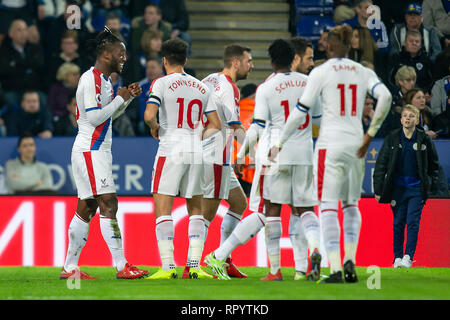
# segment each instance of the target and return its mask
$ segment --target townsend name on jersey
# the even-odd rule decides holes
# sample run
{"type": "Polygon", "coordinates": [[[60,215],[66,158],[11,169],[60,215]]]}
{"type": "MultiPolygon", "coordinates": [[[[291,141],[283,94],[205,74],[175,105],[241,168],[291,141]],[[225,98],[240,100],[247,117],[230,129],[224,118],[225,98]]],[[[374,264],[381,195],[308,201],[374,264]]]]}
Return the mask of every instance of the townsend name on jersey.
{"type": "Polygon", "coordinates": [[[202,94],[206,94],[206,90],[205,89],[200,83],[195,81],[178,79],[170,84],[168,88],[173,92],[175,92],[176,89],[184,86],[194,88],[192,89],[196,89],[202,94]]]}

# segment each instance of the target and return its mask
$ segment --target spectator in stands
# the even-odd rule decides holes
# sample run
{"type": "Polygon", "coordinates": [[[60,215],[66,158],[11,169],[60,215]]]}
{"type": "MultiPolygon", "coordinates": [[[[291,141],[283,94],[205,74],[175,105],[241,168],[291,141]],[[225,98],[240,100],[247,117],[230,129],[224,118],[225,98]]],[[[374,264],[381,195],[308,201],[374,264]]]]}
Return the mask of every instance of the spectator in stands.
{"type": "MultiPolygon", "coordinates": [[[[45,55],[49,57],[55,54],[58,54],[60,49],[62,36],[66,30],[69,30],[69,27],[76,27],[75,23],[79,22],[77,16],[72,16],[77,13],[67,9],[71,6],[79,6],[78,0],[66,0],[66,4],[64,13],[49,22],[45,36],[42,37],[42,44],[45,49],[45,55]]],[[[88,53],[84,51],[88,39],[93,39],[96,35],[93,29],[88,28],[83,16],[81,16],[80,25],[76,31],[78,35],[78,42],[80,50],[80,55],[84,57],[88,57],[88,53]]],[[[95,58],[90,57],[90,60],[95,61],[95,58]]],[[[83,15],[83,11],[81,11],[81,15],[83,15]]]]}
{"type": "Polygon", "coordinates": [[[5,184],[10,194],[26,194],[53,192],[53,180],[49,169],[45,163],[36,160],[36,146],[35,141],[32,135],[24,134],[18,140],[17,148],[19,155],[18,157],[7,161],[5,167],[5,184]]]}
{"type": "Polygon", "coordinates": [[[93,11],[92,14],[95,17],[105,17],[109,14],[112,13],[119,16],[120,17],[126,13],[129,1],[125,0],[92,0],[93,11]]]}
{"type": "Polygon", "coordinates": [[[372,0],[355,0],[354,4],[354,8],[356,15],[353,19],[347,20],[342,21],[342,24],[347,24],[354,28],[361,27],[369,29],[374,41],[381,52],[387,52],[389,43],[389,40],[386,28],[384,24],[381,20],[377,21],[374,25],[367,25],[368,20],[371,15],[371,11],[367,9],[373,4],[372,0]]]}
{"type": "Polygon", "coordinates": [[[66,121],[62,119],[67,117],[68,113],[67,106],[69,104],[70,98],[74,94],[75,94],[80,76],[80,69],[76,64],[70,63],[64,63],[59,68],[57,72],[56,79],[57,81],[50,86],[47,103],[52,115],[52,119],[54,128],[54,136],[64,135],[66,131],[62,126],[65,125],[66,121]]]}
{"type": "Polygon", "coordinates": [[[81,74],[85,72],[88,68],[87,62],[78,52],[79,47],[78,40],[78,35],[76,30],[67,30],[63,33],[60,44],[61,51],[53,55],[51,59],[47,62],[48,66],[49,85],[55,81],[56,81],[56,77],[57,71],[62,64],[67,63],[72,63],[77,65],[80,69],[81,74]]]}
{"type": "Polygon", "coordinates": [[[423,12],[422,10],[423,23],[427,25],[431,26],[437,29],[442,35],[446,36],[450,35],[450,1],[434,0],[425,0],[422,2],[423,12]]]}
{"type": "Polygon", "coordinates": [[[135,79],[142,79],[145,75],[146,64],[147,60],[153,58],[162,60],[161,54],[162,38],[162,32],[158,31],[147,29],[143,34],[141,38],[141,48],[140,52],[132,56],[129,62],[129,65],[132,70],[132,74],[135,79]]]}
{"type": "Polygon", "coordinates": [[[438,137],[443,138],[450,138],[450,126],[449,128],[450,120],[450,75],[447,76],[435,82],[432,91],[431,108],[433,119],[433,129],[437,132],[438,137]]]}
{"type": "Polygon", "coordinates": [[[367,132],[374,114],[374,100],[370,95],[366,95],[365,102],[363,110],[362,120],[363,128],[364,132],[367,132]]]}
{"type": "Polygon", "coordinates": [[[69,98],[68,102],[66,106],[67,112],[65,116],[61,116],[59,120],[55,125],[54,132],[54,136],[76,136],[78,131],[78,127],[76,117],[76,94],[74,91],[69,98]]]}
{"type": "Polygon", "coordinates": [[[131,105],[127,108],[131,111],[135,111],[134,119],[130,116],[132,121],[134,120],[139,135],[151,135],[144,121],[144,113],[149,94],[149,90],[153,80],[163,76],[163,68],[161,60],[156,58],[149,58],[146,63],[146,76],[139,83],[142,89],[142,94],[136,99],[131,103],[136,105],[131,105]]]}
{"type": "Polygon", "coordinates": [[[188,43],[190,49],[192,45],[192,38],[187,31],[189,28],[189,14],[186,8],[185,1],[183,0],[161,0],[160,4],[162,15],[162,19],[170,23],[172,27],[171,36],[172,39],[177,37],[183,40],[188,43]]]}
{"type": "Polygon", "coordinates": [[[314,50],[314,58],[315,62],[317,60],[327,59],[327,53],[326,55],[327,49],[327,44],[328,30],[323,30],[323,31],[319,40],[318,41],[316,46],[314,50]]]}
{"type": "Polygon", "coordinates": [[[394,216],[394,268],[407,268],[411,267],[416,248],[422,210],[429,195],[433,193],[438,184],[439,161],[434,143],[422,130],[415,128],[419,120],[419,111],[413,105],[406,105],[402,111],[402,128],[394,131],[385,139],[378,155],[373,176],[373,183],[376,200],[381,203],[391,203],[392,212],[394,216]],[[405,231],[407,225],[406,249],[403,250],[405,231]]]}
{"type": "Polygon", "coordinates": [[[44,15],[44,7],[42,1],[26,0],[13,0],[7,1],[3,0],[5,1],[1,1],[0,10],[0,46],[5,38],[13,21],[19,19],[24,20],[27,25],[34,25],[38,20],[43,19],[44,15]]]}
{"type": "Polygon", "coordinates": [[[334,3],[335,8],[334,9],[333,16],[333,20],[337,23],[335,24],[340,24],[345,20],[349,20],[355,17],[356,14],[352,7],[352,4],[350,0],[335,0],[334,3]]]}
{"type": "Polygon", "coordinates": [[[7,129],[7,136],[19,136],[28,133],[41,138],[51,138],[53,129],[51,114],[47,107],[40,105],[40,102],[38,92],[30,90],[25,92],[22,97],[21,108],[9,110],[5,116],[5,120],[7,129]]]}
{"type": "Polygon", "coordinates": [[[128,28],[122,28],[122,24],[120,16],[114,13],[109,13],[106,17],[105,22],[105,26],[109,28],[112,32],[116,34],[120,34],[121,38],[127,46],[130,42],[130,33],[129,26],[128,24],[128,28]]]}
{"type": "Polygon", "coordinates": [[[162,20],[162,13],[160,8],[156,3],[151,3],[145,6],[144,17],[138,17],[132,20],[132,52],[135,53],[139,52],[141,47],[140,43],[142,36],[145,31],[149,29],[162,32],[162,38],[163,42],[171,38],[172,27],[170,23],[166,21],[162,20]]]}
{"type": "Polygon", "coordinates": [[[448,44],[442,52],[438,54],[435,61],[433,65],[433,82],[443,78],[444,77],[450,74],[450,43],[448,43],[448,44]]]}
{"type": "MultiPolygon", "coordinates": [[[[5,103],[9,106],[19,105],[21,96],[25,90],[41,90],[43,82],[42,79],[44,63],[44,55],[41,47],[27,42],[27,26],[25,21],[19,19],[13,21],[11,25],[8,33],[10,40],[6,40],[0,50],[0,79],[4,92],[5,103]]],[[[45,103],[45,98],[41,95],[41,103],[45,103]]]]}
{"type": "Polygon", "coordinates": [[[413,3],[408,6],[405,12],[405,23],[396,24],[391,31],[389,38],[390,47],[389,51],[389,55],[392,56],[397,53],[401,52],[403,46],[406,40],[406,34],[411,30],[418,31],[421,35],[421,46],[431,61],[435,61],[436,57],[442,49],[441,47],[439,35],[433,27],[422,24],[422,7],[418,3],[413,3]]]}
{"type": "Polygon", "coordinates": [[[398,23],[402,23],[404,20],[404,13],[407,7],[413,0],[373,0],[373,3],[379,7],[381,15],[381,18],[385,25],[389,35],[394,25],[398,23]]]}
{"type": "Polygon", "coordinates": [[[431,130],[432,122],[432,113],[431,108],[426,105],[425,100],[425,94],[421,89],[417,88],[412,88],[414,89],[409,90],[405,96],[405,100],[406,104],[409,104],[414,106],[419,110],[420,114],[418,119],[419,121],[418,126],[422,129],[432,138],[437,138],[437,134],[431,130]]]}
{"type": "Polygon", "coordinates": [[[363,61],[370,62],[374,67],[376,74],[385,81],[386,79],[386,75],[385,64],[381,55],[368,29],[360,27],[356,27],[353,31],[353,35],[351,43],[351,47],[348,58],[360,63],[363,61]]]}
{"type": "Polygon", "coordinates": [[[416,30],[408,30],[406,33],[405,42],[401,51],[393,55],[390,61],[390,65],[387,70],[392,70],[388,80],[392,90],[394,86],[394,77],[399,68],[404,65],[410,66],[414,68],[417,76],[417,86],[426,92],[431,91],[432,81],[432,62],[421,46],[421,38],[422,36],[420,32],[416,30]]]}
{"type": "Polygon", "coordinates": [[[415,87],[416,81],[416,73],[414,68],[409,66],[404,65],[398,69],[395,75],[395,80],[396,86],[392,92],[393,99],[392,100],[392,106],[396,108],[396,112],[400,115],[401,109],[405,104],[405,97],[407,92],[415,87]]]}

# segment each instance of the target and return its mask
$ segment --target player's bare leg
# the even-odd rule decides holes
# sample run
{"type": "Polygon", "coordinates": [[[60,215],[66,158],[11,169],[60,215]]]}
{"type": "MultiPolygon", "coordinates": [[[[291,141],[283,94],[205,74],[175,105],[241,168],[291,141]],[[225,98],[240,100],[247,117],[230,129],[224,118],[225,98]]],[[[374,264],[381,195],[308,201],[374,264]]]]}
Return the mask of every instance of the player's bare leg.
{"type": "Polygon", "coordinates": [[[127,262],[127,261],[124,255],[121,232],[116,216],[118,205],[118,200],[115,193],[109,193],[96,196],[96,200],[100,210],[100,227],[103,238],[108,246],[117,270],[116,279],[132,279],[141,278],[147,276],[149,272],[146,270],[141,270],[127,262]]]}
{"type": "Polygon", "coordinates": [[[300,216],[301,226],[305,234],[307,241],[309,250],[308,263],[308,267],[306,273],[306,280],[310,280],[315,281],[319,280],[320,276],[320,270],[321,256],[319,252],[320,242],[320,227],[318,218],[314,212],[314,207],[296,207],[295,209],[298,216],[300,216]]]}
{"type": "Polygon", "coordinates": [[[98,207],[97,201],[94,199],[88,199],[84,200],[78,199],[77,209],[69,226],[68,235],[69,243],[65,263],[59,279],[77,278],[84,279],[96,279],[96,277],[92,277],[83,272],[78,269],[78,263],[81,252],[87,240],[91,218],[95,215],[98,207]]]}
{"type": "Polygon", "coordinates": [[[280,251],[280,241],[282,233],[281,218],[281,204],[273,203],[265,199],[266,217],[267,222],[265,228],[265,239],[270,265],[270,270],[269,274],[260,280],[267,281],[278,281],[283,279],[281,272],[280,251]]]}
{"type": "MultiPolygon", "coordinates": [[[[229,198],[226,200],[230,206],[226,214],[223,218],[221,226],[221,235],[220,244],[224,243],[233,231],[237,225],[240,221],[247,207],[247,199],[245,194],[241,186],[229,190],[229,198]]],[[[227,268],[227,272],[230,277],[241,278],[247,278],[248,276],[242,272],[236,267],[232,261],[231,257],[226,258],[227,268]]]]}

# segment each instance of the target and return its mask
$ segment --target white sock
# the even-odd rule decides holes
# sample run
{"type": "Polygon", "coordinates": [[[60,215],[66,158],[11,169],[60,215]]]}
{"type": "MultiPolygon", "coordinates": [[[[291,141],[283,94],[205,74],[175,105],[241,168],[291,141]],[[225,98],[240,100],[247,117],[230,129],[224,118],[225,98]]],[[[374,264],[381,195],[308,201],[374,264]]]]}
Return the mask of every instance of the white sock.
{"type": "Polygon", "coordinates": [[[290,217],[289,226],[289,233],[290,239],[293,249],[293,255],[295,266],[295,271],[306,272],[307,270],[307,266],[308,244],[306,238],[304,234],[303,226],[301,224],[300,217],[296,215],[291,213],[290,217]]]}
{"type": "Polygon", "coordinates": [[[172,217],[169,215],[163,215],[156,219],[156,226],[155,230],[156,234],[161,261],[163,270],[170,270],[175,268],[173,253],[174,246],[173,248],[174,227],[172,217]]]}
{"type": "Polygon", "coordinates": [[[84,220],[75,213],[75,214],[69,226],[68,233],[68,238],[69,240],[67,253],[64,268],[68,272],[70,272],[78,266],[78,263],[81,252],[86,243],[89,231],[89,227],[90,223],[84,220]]]}
{"type": "Polygon", "coordinates": [[[265,226],[265,239],[270,265],[270,273],[275,274],[280,268],[281,263],[280,262],[280,241],[282,233],[281,217],[267,217],[266,220],[267,222],[265,226]]]}
{"type": "MultiPolygon", "coordinates": [[[[207,238],[210,222],[209,220],[205,219],[204,220],[204,243],[205,243],[207,238]]],[[[190,267],[190,256],[191,256],[190,252],[190,248],[188,248],[188,252],[187,257],[186,267],[190,267]]]]}
{"type": "Polygon", "coordinates": [[[118,224],[117,219],[110,218],[100,215],[100,227],[103,238],[107,244],[111,254],[115,265],[118,271],[122,270],[127,262],[124,256],[124,252],[123,250],[121,232],[118,224]]]}
{"type": "Polygon", "coordinates": [[[205,237],[204,235],[205,231],[205,225],[203,216],[199,215],[193,215],[189,217],[188,235],[189,239],[189,246],[190,258],[189,263],[190,267],[196,269],[200,269],[200,262],[203,250],[204,243],[205,237]]]}
{"type": "Polygon", "coordinates": [[[338,208],[338,202],[324,202],[320,204],[321,224],[322,231],[324,243],[329,263],[330,263],[330,274],[341,270],[340,245],[340,229],[337,212],[338,208]]]}
{"type": "Polygon", "coordinates": [[[265,224],[266,219],[264,214],[254,212],[241,221],[236,227],[232,233],[219,248],[214,251],[214,254],[216,258],[221,260],[225,260],[237,246],[245,243],[258,233],[265,224]]]}
{"type": "Polygon", "coordinates": [[[305,233],[305,236],[307,240],[309,249],[309,254],[311,255],[315,249],[319,249],[320,245],[320,231],[319,220],[315,213],[311,211],[307,211],[302,214],[300,218],[303,229],[305,233]]]}
{"type": "Polygon", "coordinates": [[[242,218],[242,215],[240,215],[229,210],[228,210],[224,217],[223,218],[221,226],[221,235],[220,244],[222,245],[224,241],[228,238],[242,218]]]}
{"type": "Polygon", "coordinates": [[[361,215],[358,206],[355,204],[343,204],[343,209],[344,215],[343,219],[344,239],[344,246],[345,250],[344,263],[348,260],[350,260],[355,263],[355,260],[358,242],[360,229],[361,225],[361,215]]]}

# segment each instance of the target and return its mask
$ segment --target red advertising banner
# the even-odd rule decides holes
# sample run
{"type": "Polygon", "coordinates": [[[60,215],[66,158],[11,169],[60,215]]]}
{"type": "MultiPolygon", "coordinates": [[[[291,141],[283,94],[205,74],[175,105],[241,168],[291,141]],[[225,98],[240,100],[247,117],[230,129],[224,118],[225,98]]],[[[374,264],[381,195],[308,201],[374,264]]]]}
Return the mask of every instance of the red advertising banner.
{"type": "MultiPolygon", "coordinates": [[[[67,230],[76,209],[77,197],[25,197],[3,196],[0,199],[0,266],[63,266],[68,242],[67,230]]],[[[153,197],[119,197],[119,206],[117,217],[121,228],[126,259],[136,265],[159,266],[160,261],[155,233],[155,222],[153,197]]],[[[392,214],[389,205],[378,204],[373,198],[360,200],[359,205],[362,216],[362,224],[356,262],[358,266],[376,265],[380,267],[388,267],[392,265],[393,256],[392,247],[392,214]]],[[[439,267],[450,267],[450,199],[429,199],[423,211],[414,266],[439,267]]],[[[91,221],[88,240],[80,258],[80,265],[112,266],[112,258],[100,232],[98,213],[91,221]]],[[[175,226],[174,249],[175,262],[179,266],[185,265],[188,247],[188,217],[184,199],[175,198],[172,214],[175,226]]],[[[239,266],[268,266],[263,230],[246,244],[238,247],[232,254],[234,262],[239,266]]],[[[286,205],[282,211],[282,219],[283,233],[281,241],[282,255],[281,262],[284,267],[293,267],[293,255],[288,233],[290,210],[286,205]]],[[[220,224],[227,209],[226,202],[222,203],[217,216],[211,223],[204,250],[205,255],[217,248],[220,242],[220,224]]],[[[342,226],[342,211],[338,215],[342,226]]],[[[343,244],[343,232],[341,232],[341,244],[343,244]]],[[[345,253],[341,245],[341,255],[345,253]]],[[[252,212],[246,211],[244,217],[252,212]]],[[[326,266],[326,257],[322,263],[326,266]]]]}

